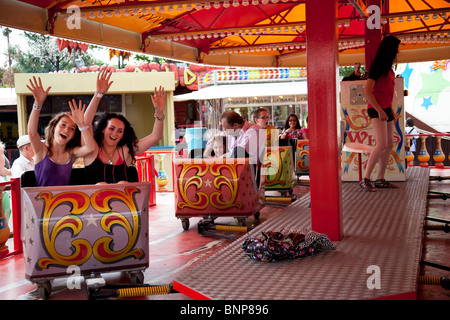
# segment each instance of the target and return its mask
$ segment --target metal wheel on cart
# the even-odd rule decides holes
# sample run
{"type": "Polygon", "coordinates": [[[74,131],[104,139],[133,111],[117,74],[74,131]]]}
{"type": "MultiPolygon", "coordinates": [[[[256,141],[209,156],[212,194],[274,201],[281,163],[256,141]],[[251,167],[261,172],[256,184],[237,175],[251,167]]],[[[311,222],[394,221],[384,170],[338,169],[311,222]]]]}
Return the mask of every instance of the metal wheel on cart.
{"type": "Polygon", "coordinates": [[[291,196],[293,195],[293,189],[289,189],[291,190],[281,191],[280,192],[281,196],[283,197],[287,197],[288,195],[291,196]]]}
{"type": "Polygon", "coordinates": [[[131,278],[131,282],[133,285],[142,284],[144,283],[144,272],[141,270],[136,270],[138,271],[133,271],[129,272],[131,278]]]}
{"type": "Polygon", "coordinates": [[[238,221],[238,225],[241,226],[246,226],[246,218],[244,217],[238,217],[236,218],[238,221]]]}
{"type": "Polygon", "coordinates": [[[181,220],[182,226],[184,230],[188,230],[190,226],[190,223],[188,218],[181,218],[181,220]]]}
{"type": "Polygon", "coordinates": [[[52,289],[52,287],[50,281],[47,281],[43,282],[37,283],[38,287],[37,289],[39,294],[42,299],[46,300],[50,297],[52,289]]]}

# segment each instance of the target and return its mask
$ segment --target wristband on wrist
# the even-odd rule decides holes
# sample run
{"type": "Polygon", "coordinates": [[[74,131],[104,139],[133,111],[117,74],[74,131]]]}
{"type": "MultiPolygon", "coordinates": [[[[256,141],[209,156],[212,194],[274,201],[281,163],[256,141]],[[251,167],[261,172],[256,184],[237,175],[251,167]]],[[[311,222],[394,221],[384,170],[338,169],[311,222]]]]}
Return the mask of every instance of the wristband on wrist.
{"type": "Polygon", "coordinates": [[[34,108],[32,109],[41,110],[42,107],[35,104],[34,103],[32,107],[34,108]]]}
{"type": "Polygon", "coordinates": [[[80,127],[78,128],[80,132],[84,131],[90,128],[88,127],[90,126],[86,126],[84,127],[80,127]]]}
{"type": "Polygon", "coordinates": [[[157,120],[162,121],[165,119],[165,115],[163,113],[163,116],[161,118],[156,115],[156,114],[155,112],[154,116],[157,120]]]}
{"type": "Polygon", "coordinates": [[[100,98],[104,97],[103,96],[103,94],[96,92],[95,92],[94,96],[100,98]]]}

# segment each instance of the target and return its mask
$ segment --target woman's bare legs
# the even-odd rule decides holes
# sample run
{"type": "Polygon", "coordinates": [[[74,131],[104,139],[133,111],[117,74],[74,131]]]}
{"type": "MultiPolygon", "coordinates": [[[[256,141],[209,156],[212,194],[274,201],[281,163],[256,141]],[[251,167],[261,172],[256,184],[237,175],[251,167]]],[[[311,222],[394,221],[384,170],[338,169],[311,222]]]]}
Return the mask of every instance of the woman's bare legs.
{"type": "Polygon", "coordinates": [[[386,125],[386,146],[385,148],[380,155],[379,162],[378,170],[377,179],[384,179],[385,174],[388,163],[394,143],[394,121],[385,122],[383,121],[386,125]]]}
{"type": "MultiPolygon", "coordinates": [[[[383,163],[386,158],[386,152],[389,157],[390,151],[386,151],[389,145],[388,140],[388,121],[382,121],[378,118],[372,118],[371,120],[372,126],[374,130],[376,140],[376,144],[369,157],[364,177],[365,178],[370,180],[371,175],[374,167],[375,167],[376,163],[380,161],[383,156],[383,163]]],[[[383,167],[385,171],[387,164],[388,158],[387,156],[386,165],[383,167]]],[[[379,171],[383,170],[379,167],[379,171]]],[[[384,176],[384,171],[382,175],[384,176]]],[[[380,162],[380,166],[382,165],[380,162]]]]}
{"type": "Polygon", "coordinates": [[[394,121],[386,122],[388,121],[382,121],[377,118],[372,118],[372,125],[375,132],[376,144],[369,157],[363,181],[360,182],[360,186],[367,191],[375,191],[370,181],[370,177],[375,166],[378,162],[378,168],[377,179],[375,182],[375,188],[396,188],[398,187],[384,180],[384,177],[393,146],[394,142],[394,121]]]}

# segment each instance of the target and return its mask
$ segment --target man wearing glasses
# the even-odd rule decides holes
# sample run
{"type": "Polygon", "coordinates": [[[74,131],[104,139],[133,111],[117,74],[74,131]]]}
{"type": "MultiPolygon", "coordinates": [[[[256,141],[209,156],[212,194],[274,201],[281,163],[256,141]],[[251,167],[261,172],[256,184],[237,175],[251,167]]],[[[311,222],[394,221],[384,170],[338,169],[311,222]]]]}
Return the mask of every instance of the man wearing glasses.
{"type": "MultiPolygon", "coordinates": [[[[267,144],[265,145],[269,146],[272,145],[271,136],[273,135],[271,134],[272,130],[276,130],[275,126],[269,124],[269,118],[267,109],[263,108],[260,108],[255,111],[253,115],[254,119],[254,122],[260,127],[260,131],[266,130],[267,140],[267,144]]],[[[275,134],[276,138],[279,134],[275,134]]]]}

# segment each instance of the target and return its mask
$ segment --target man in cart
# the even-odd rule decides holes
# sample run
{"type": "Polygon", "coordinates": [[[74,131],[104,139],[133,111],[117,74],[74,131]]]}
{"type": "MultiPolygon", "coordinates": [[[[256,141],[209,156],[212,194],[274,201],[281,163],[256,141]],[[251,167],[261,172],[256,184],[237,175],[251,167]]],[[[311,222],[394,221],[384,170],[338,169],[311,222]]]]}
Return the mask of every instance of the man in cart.
{"type": "MultiPolygon", "coordinates": [[[[259,139],[259,133],[260,127],[256,124],[250,123],[242,118],[243,117],[234,111],[229,110],[222,113],[220,117],[220,121],[223,131],[217,134],[227,136],[228,146],[229,153],[223,155],[223,157],[230,158],[249,158],[251,164],[260,164],[260,157],[263,153],[265,145],[265,141],[260,141],[263,139],[259,139]]],[[[212,138],[207,142],[203,157],[210,157],[212,150],[212,138]]]]}

